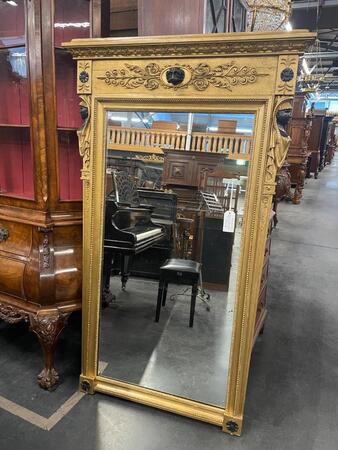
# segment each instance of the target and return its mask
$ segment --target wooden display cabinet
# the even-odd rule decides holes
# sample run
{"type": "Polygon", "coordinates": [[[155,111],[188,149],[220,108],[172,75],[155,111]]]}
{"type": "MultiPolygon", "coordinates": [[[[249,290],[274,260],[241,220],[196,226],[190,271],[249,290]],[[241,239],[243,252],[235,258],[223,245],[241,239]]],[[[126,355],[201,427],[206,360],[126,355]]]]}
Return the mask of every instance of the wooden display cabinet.
{"type": "Polygon", "coordinates": [[[310,177],[313,172],[315,180],[318,178],[320,159],[320,142],[323,128],[324,116],[320,115],[318,116],[314,115],[312,118],[312,124],[310,133],[308,141],[308,150],[310,154],[309,158],[308,167],[308,171],[307,176],[310,177]]]}
{"type": "Polygon", "coordinates": [[[103,8],[109,6],[107,2],[80,0],[69,2],[65,0],[17,0],[12,4],[0,1],[0,95],[2,102],[0,113],[0,147],[1,155],[0,178],[0,318],[11,324],[24,320],[38,337],[44,351],[45,365],[37,380],[42,388],[51,389],[55,387],[59,379],[54,367],[54,353],[58,337],[72,311],[81,309],[82,201],[82,184],[80,178],[81,159],[78,150],[77,130],[82,123],[79,111],[79,99],[76,93],[76,70],[71,57],[61,46],[61,42],[77,37],[101,36],[105,31],[103,8]]]}
{"type": "Polygon", "coordinates": [[[326,161],[326,156],[328,148],[327,143],[328,145],[329,136],[329,132],[330,126],[332,119],[333,118],[329,116],[325,116],[323,126],[320,143],[320,156],[319,171],[321,171],[324,169],[326,161]]]}
{"type": "Polygon", "coordinates": [[[309,155],[308,144],[308,140],[311,128],[311,118],[305,116],[305,94],[301,93],[296,95],[294,100],[292,118],[288,126],[288,132],[291,138],[290,146],[287,157],[287,162],[290,164],[289,169],[291,176],[291,183],[295,188],[292,200],[293,204],[299,204],[302,198],[305,178],[309,155]]]}

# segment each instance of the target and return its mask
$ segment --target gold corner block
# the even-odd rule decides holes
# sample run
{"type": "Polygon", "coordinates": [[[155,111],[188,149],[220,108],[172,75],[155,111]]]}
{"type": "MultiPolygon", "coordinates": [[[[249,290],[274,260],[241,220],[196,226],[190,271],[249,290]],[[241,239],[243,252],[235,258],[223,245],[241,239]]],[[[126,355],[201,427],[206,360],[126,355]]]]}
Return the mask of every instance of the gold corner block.
{"type": "Polygon", "coordinates": [[[94,380],[85,376],[81,375],[80,378],[80,383],[79,385],[80,391],[89,394],[94,394],[95,390],[94,389],[94,380]]]}
{"type": "Polygon", "coordinates": [[[229,434],[233,436],[241,436],[242,432],[242,428],[243,418],[241,417],[236,417],[228,415],[224,415],[223,425],[222,427],[222,431],[229,434]]]}
{"type": "Polygon", "coordinates": [[[92,61],[90,60],[79,60],[77,63],[77,93],[80,94],[90,94],[92,89],[90,88],[92,88],[91,83],[92,85],[92,61]]]}

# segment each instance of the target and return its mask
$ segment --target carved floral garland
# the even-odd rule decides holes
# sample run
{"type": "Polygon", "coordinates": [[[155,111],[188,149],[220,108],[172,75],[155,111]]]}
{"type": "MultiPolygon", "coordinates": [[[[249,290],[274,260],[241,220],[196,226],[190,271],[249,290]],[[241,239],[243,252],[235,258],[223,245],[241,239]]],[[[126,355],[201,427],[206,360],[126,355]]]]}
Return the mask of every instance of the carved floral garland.
{"type": "Polygon", "coordinates": [[[99,76],[98,79],[102,79],[110,86],[119,86],[128,89],[133,89],[143,85],[146,89],[153,90],[159,88],[160,86],[173,89],[184,88],[192,85],[197,91],[204,91],[211,86],[232,91],[232,86],[250,84],[256,82],[259,76],[264,76],[267,74],[258,74],[256,69],[246,65],[238,66],[232,60],[230,63],[219,65],[212,69],[208,64],[202,63],[198,64],[195,68],[189,65],[177,66],[183,68],[189,75],[188,80],[176,86],[166,83],[163,77],[163,73],[165,69],[174,66],[168,66],[162,69],[157,63],[150,63],[143,68],[137,65],[125,64],[125,68],[119,69],[114,69],[106,71],[104,76],[99,76]]]}

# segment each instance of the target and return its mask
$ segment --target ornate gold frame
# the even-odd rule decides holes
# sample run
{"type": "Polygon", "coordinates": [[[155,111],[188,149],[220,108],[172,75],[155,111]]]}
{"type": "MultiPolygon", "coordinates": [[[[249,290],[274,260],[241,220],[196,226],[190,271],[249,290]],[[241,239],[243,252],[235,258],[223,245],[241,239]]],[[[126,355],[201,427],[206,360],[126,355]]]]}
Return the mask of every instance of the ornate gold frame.
{"type": "Polygon", "coordinates": [[[83,337],[81,389],[89,393],[102,392],[217,425],[230,434],[241,435],[243,412],[254,332],[255,320],[265,245],[276,174],[286,155],[288,143],[280,134],[276,120],[277,110],[290,107],[295,88],[299,56],[314,39],[315,34],[300,30],[289,33],[247,33],[119,39],[74,40],[65,45],[78,61],[78,92],[89,115],[79,133],[80,152],[83,158],[82,178],[84,183],[83,306],[83,337]],[[225,408],[208,405],[115,380],[105,378],[97,374],[98,354],[102,248],[103,229],[104,211],[105,112],[111,110],[154,110],[232,112],[255,113],[255,135],[253,156],[251,162],[238,280],[235,317],[232,338],[225,408]],[[165,78],[166,69],[181,67],[186,80],[174,87],[165,78]]]}

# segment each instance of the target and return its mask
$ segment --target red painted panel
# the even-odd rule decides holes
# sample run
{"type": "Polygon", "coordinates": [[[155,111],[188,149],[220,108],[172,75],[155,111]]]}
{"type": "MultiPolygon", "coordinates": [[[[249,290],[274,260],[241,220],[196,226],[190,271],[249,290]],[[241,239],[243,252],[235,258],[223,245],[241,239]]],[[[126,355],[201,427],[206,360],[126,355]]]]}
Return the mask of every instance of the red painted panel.
{"type": "Polygon", "coordinates": [[[10,127],[0,127],[0,153],[1,157],[0,172],[0,192],[6,195],[30,199],[34,199],[33,170],[32,152],[30,140],[30,132],[29,128],[10,127]]]}
{"type": "Polygon", "coordinates": [[[11,5],[0,0],[0,46],[9,46],[21,44],[25,45],[25,21],[24,0],[16,0],[17,6],[11,5]]]}
{"type": "Polygon", "coordinates": [[[55,46],[60,46],[62,42],[69,41],[74,38],[86,38],[90,36],[89,18],[90,14],[89,10],[90,2],[87,0],[55,0],[54,37],[55,46]]]}
{"type": "Polygon", "coordinates": [[[4,49],[0,50],[0,97],[1,101],[0,114],[0,124],[19,125],[28,125],[30,121],[29,116],[29,89],[27,75],[27,69],[25,48],[23,47],[12,49],[4,49]]]}
{"type": "Polygon", "coordinates": [[[73,60],[70,54],[62,50],[56,50],[55,55],[56,81],[57,122],[58,128],[78,128],[83,124],[80,116],[80,110],[79,106],[80,100],[76,92],[76,64],[73,60]]]}
{"type": "Polygon", "coordinates": [[[76,131],[60,131],[59,129],[58,134],[59,162],[60,192],[60,200],[82,200],[82,182],[80,178],[80,173],[82,166],[82,160],[79,154],[78,140],[76,131]]]}

